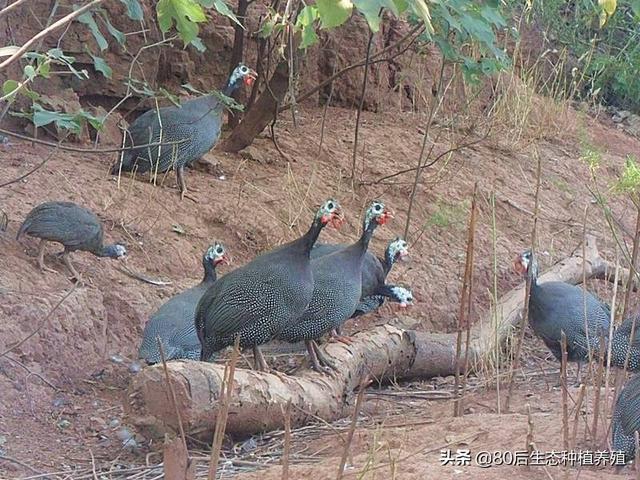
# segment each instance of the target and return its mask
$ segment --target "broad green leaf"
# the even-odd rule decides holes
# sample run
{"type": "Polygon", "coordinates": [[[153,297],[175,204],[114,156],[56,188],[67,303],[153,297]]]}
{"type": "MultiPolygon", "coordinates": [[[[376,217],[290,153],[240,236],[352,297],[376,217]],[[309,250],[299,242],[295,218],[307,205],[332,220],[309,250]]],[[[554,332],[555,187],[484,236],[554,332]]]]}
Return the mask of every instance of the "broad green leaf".
{"type": "Polygon", "coordinates": [[[396,15],[398,15],[404,13],[408,8],[408,0],[392,0],[395,5],[398,12],[396,15]]]}
{"type": "Polygon", "coordinates": [[[197,37],[199,30],[197,23],[206,22],[206,17],[202,7],[193,0],[159,0],[156,8],[159,25],[162,32],[167,33],[175,22],[176,28],[185,45],[189,44],[191,41],[197,37]]]}
{"type": "Polygon", "coordinates": [[[39,75],[45,78],[49,78],[50,74],[51,65],[51,61],[48,59],[43,58],[39,58],[37,61],[38,64],[37,71],[39,75]]]}
{"type": "Polygon", "coordinates": [[[141,6],[138,0],[119,0],[127,7],[127,14],[129,18],[135,21],[139,21],[143,20],[143,11],[141,6]]]}
{"type": "Polygon", "coordinates": [[[26,65],[23,70],[24,74],[27,79],[31,80],[37,76],[35,68],[31,65],[26,65]]]}
{"type": "Polygon", "coordinates": [[[343,24],[350,17],[353,7],[351,0],[316,0],[316,5],[320,20],[323,28],[334,28],[343,24]]]}
{"type": "Polygon", "coordinates": [[[77,121],[74,115],[66,113],[52,111],[48,111],[38,104],[33,105],[32,121],[35,127],[45,126],[51,123],[55,123],[60,128],[72,131],[74,133],[79,134],[81,130],[82,124],[77,121]]]}
{"type": "Polygon", "coordinates": [[[425,0],[410,0],[409,4],[412,10],[424,23],[427,28],[427,33],[431,34],[435,33],[431,22],[431,16],[429,8],[427,5],[425,0]]]}
{"type": "Polygon", "coordinates": [[[372,32],[378,32],[380,27],[381,20],[380,11],[387,2],[379,0],[354,0],[354,3],[358,11],[363,14],[372,32]]]}
{"type": "Polygon", "coordinates": [[[100,16],[105,23],[106,27],[109,32],[116,40],[120,45],[124,45],[126,41],[126,37],[123,32],[122,32],[113,26],[105,12],[101,11],[100,16]]]}
{"type": "Polygon", "coordinates": [[[636,20],[640,20],[640,0],[630,0],[630,6],[634,14],[636,20]]]}
{"type": "Polygon", "coordinates": [[[112,78],[112,69],[103,58],[94,55],[89,53],[92,58],[94,63],[94,67],[98,72],[102,73],[103,76],[107,78],[112,78]]]}
{"type": "Polygon", "coordinates": [[[8,97],[10,95],[14,93],[19,87],[19,83],[15,80],[10,79],[5,81],[2,87],[3,95],[8,97]]]}
{"type": "Polygon", "coordinates": [[[214,0],[213,4],[216,11],[221,14],[229,18],[244,29],[245,28],[239,21],[234,13],[229,7],[223,0],[214,0]]]}
{"type": "Polygon", "coordinates": [[[0,47],[0,57],[10,56],[13,55],[19,51],[19,47],[18,46],[10,45],[12,46],[8,46],[0,47]]]}
{"type": "Polygon", "coordinates": [[[315,29],[314,23],[318,16],[317,8],[313,5],[307,5],[299,14],[296,21],[296,26],[301,29],[301,35],[302,39],[299,48],[304,49],[317,42],[318,38],[315,29]]]}
{"type": "Polygon", "coordinates": [[[21,93],[22,93],[30,99],[34,101],[36,101],[40,99],[40,95],[36,92],[28,88],[23,86],[21,93]]]}
{"type": "Polygon", "coordinates": [[[206,51],[206,47],[202,41],[199,37],[197,37],[191,41],[190,44],[200,52],[204,52],[206,51]]]}
{"type": "MultiPolygon", "coordinates": [[[[77,17],[78,21],[84,24],[88,27],[95,39],[97,44],[101,51],[107,50],[109,44],[101,32],[91,12],[87,12],[77,17]]],[[[74,10],[77,10],[78,6],[74,5],[74,10]]]]}

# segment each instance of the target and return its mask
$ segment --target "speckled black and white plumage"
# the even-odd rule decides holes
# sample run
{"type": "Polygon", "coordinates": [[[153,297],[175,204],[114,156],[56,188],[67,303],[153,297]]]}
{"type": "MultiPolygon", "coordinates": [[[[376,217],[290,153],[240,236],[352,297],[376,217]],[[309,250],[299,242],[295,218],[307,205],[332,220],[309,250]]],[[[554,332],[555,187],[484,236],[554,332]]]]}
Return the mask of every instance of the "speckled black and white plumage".
{"type": "Polygon", "coordinates": [[[612,450],[624,452],[626,461],[632,460],[635,455],[635,432],[640,430],[640,374],[637,374],[629,379],[621,391],[615,405],[612,417],[612,450]]]}
{"type": "MultiPolygon", "coordinates": [[[[369,249],[365,254],[362,266],[362,290],[360,303],[356,308],[353,317],[376,311],[383,304],[386,299],[397,301],[398,296],[386,287],[385,280],[397,260],[404,257],[408,254],[408,247],[406,241],[397,237],[389,242],[385,250],[384,258],[377,258],[369,249]]],[[[312,259],[339,251],[347,247],[347,244],[317,244],[311,252],[312,259]]],[[[399,296],[406,296],[403,291],[399,296]]]]}
{"type": "Polygon", "coordinates": [[[161,340],[166,360],[179,359],[192,359],[196,360],[200,359],[201,347],[195,328],[195,313],[196,307],[203,294],[217,279],[216,268],[219,263],[226,262],[226,251],[222,244],[216,242],[203,254],[202,261],[204,276],[200,283],[174,296],[160,307],[150,318],[145,327],[143,334],[143,339],[138,352],[138,358],[144,360],[150,365],[161,361],[160,351],[158,346],[157,337],[161,340]]]}
{"type": "Polygon", "coordinates": [[[562,282],[552,282],[538,283],[537,279],[538,271],[537,263],[530,250],[517,257],[516,266],[521,273],[527,272],[531,280],[531,287],[529,307],[529,322],[533,330],[543,341],[557,359],[561,361],[561,334],[564,330],[567,341],[567,352],[568,360],[577,362],[589,360],[589,349],[593,358],[597,358],[601,335],[607,341],[609,333],[610,313],[606,307],[600,300],[590,293],[577,286],[562,282]],[[585,301],[586,303],[586,316],[588,328],[585,328],[585,301]]]}
{"type": "Polygon", "coordinates": [[[201,360],[207,360],[215,352],[234,343],[236,336],[240,335],[240,345],[244,348],[258,346],[269,341],[284,327],[301,315],[312,299],[314,280],[310,264],[310,251],[324,226],[341,215],[339,204],[334,200],[327,200],[317,212],[312,225],[305,235],[291,242],[257,257],[245,265],[220,278],[207,291],[199,302],[196,312],[196,330],[202,346],[201,360]]]}
{"type": "Polygon", "coordinates": [[[401,286],[390,284],[385,284],[375,294],[367,296],[361,299],[357,306],[352,318],[374,312],[383,305],[387,299],[399,304],[403,307],[413,304],[413,295],[410,289],[401,286]]]}
{"type": "Polygon", "coordinates": [[[627,371],[636,372],[640,371],[640,314],[625,320],[615,329],[611,341],[611,364],[618,367],[623,368],[628,354],[629,357],[627,364],[627,371]],[[634,328],[632,337],[631,338],[632,328],[634,328]],[[635,327],[632,326],[635,319],[635,327]]]}
{"type": "Polygon", "coordinates": [[[304,340],[309,350],[309,341],[314,340],[333,329],[337,328],[353,314],[360,300],[362,289],[362,268],[367,247],[377,225],[384,223],[390,214],[381,202],[377,201],[371,204],[366,211],[363,232],[359,240],[353,244],[336,252],[315,258],[311,263],[314,280],[314,288],[311,302],[305,312],[296,320],[283,329],[278,336],[279,339],[293,343],[304,340]]]}
{"type": "Polygon", "coordinates": [[[43,262],[44,246],[46,241],[57,242],[64,246],[63,258],[75,277],[79,276],[66,256],[73,251],[87,251],[99,257],[119,258],[126,254],[126,249],[122,244],[103,245],[103,224],[93,212],[72,202],[54,201],[42,203],[30,211],[23,222],[17,234],[17,240],[24,234],[41,239],[39,255],[40,268],[45,269],[43,262]]]}
{"type": "MultiPolygon", "coordinates": [[[[117,175],[122,171],[136,171],[140,173],[151,171],[164,172],[176,167],[179,183],[183,184],[183,168],[191,164],[208,152],[218,142],[223,120],[224,104],[212,94],[183,102],[180,106],[170,106],[147,111],[131,123],[125,136],[125,147],[162,142],[172,142],[187,139],[187,141],[173,145],[165,145],[126,150],[119,161],[111,168],[111,174],[117,175]]],[[[255,78],[255,72],[244,65],[240,64],[234,70],[223,92],[229,97],[242,83],[245,78],[255,78]]]]}

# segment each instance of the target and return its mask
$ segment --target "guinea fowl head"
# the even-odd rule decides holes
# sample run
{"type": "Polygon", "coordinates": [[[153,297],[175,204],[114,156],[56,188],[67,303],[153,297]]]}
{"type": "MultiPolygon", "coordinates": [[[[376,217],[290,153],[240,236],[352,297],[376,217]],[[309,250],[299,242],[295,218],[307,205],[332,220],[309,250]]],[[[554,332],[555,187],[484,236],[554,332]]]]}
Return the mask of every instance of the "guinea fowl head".
{"type": "Polygon", "coordinates": [[[528,276],[534,279],[537,278],[538,270],[537,262],[534,256],[532,251],[529,249],[523,252],[514,259],[513,265],[516,272],[524,276],[528,276]]]}
{"type": "Polygon", "coordinates": [[[220,242],[216,242],[210,246],[205,254],[205,259],[212,264],[213,267],[215,267],[219,264],[227,264],[231,263],[231,259],[228,255],[224,246],[220,242]]]}
{"type": "Polygon", "coordinates": [[[326,225],[330,223],[334,227],[338,228],[342,225],[343,219],[343,215],[342,210],[338,202],[333,199],[327,199],[321,206],[318,210],[316,214],[316,219],[319,219],[322,225],[326,225]]]}
{"type": "Polygon", "coordinates": [[[232,92],[234,90],[240,87],[244,82],[244,85],[249,86],[253,85],[253,84],[257,78],[257,73],[252,69],[241,63],[235,68],[230,76],[228,81],[227,90],[232,92]]]}
{"type": "Polygon", "coordinates": [[[411,291],[407,288],[402,287],[398,286],[392,286],[391,290],[395,296],[396,299],[401,307],[404,308],[408,306],[413,304],[413,295],[411,291]]]}
{"type": "Polygon", "coordinates": [[[127,254],[126,247],[121,244],[113,244],[105,247],[103,251],[105,257],[114,258],[119,258],[123,257],[127,254]]]}
{"type": "Polygon", "coordinates": [[[407,242],[400,237],[397,237],[389,243],[386,251],[387,261],[392,263],[398,260],[405,260],[408,255],[408,246],[407,242]]]}
{"type": "Polygon", "coordinates": [[[369,230],[370,226],[373,226],[371,222],[374,221],[378,225],[384,225],[389,219],[393,218],[393,214],[390,210],[385,207],[384,203],[378,200],[373,200],[369,206],[366,211],[363,223],[363,227],[364,231],[369,230]]]}

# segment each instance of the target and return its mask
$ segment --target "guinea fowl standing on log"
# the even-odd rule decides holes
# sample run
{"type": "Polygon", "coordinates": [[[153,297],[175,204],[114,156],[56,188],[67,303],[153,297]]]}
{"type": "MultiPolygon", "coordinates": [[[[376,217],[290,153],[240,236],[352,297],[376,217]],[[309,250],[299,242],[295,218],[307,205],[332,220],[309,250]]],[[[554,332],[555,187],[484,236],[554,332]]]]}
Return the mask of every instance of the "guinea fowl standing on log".
{"type": "Polygon", "coordinates": [[[324,367],[336,368],[321,352],[315,340],[324,334],[339,327],[346,320],[352,316],[360,300],[362,292],[362,269],[368,245],[377,226],[384,223],[393,216],[381,201],[373,201],[367,209],[364,216],[362,236],[355,243],[336,252],[316,258],[311,263],[314,280],[314,287],[311,302],[301,317],[293,321],[278,335],[278,339],[293,343],[304,340],[314,369],[322,371],[324,367]]]}
{"type": "MultiPolygon", "coordinates": [[[[218,141],[223,121],[224,104],[214,95],[209,94],[184,102],[179,106],[171,106],[149,110],[136,119],[129,127],[124,143],[125,147],[162,142],[173,142],[184,141],[176,144],[147,146],[124,151],[120,159],[111,169],[111,174],[119,175],[121,171],[130,171],[142,173],[151,171],[152,179],[159,172],[165,172],[175,167],[178,185],[183,199],[187,190],[184,178],[184,168],[192,164],[210,150],[218,141]]],[[[243,84],[251,86],[257,77],[256,72],[243,64],[239,64],[232,73],[223,91],[224,95],[229,96],[243,84]]]]}
{"type": "Polygon", "coordinates": [[[568,361],[578,362],[578,369],[581,361],[589,360],[589,350],[593,358],[597,358],[601,335],[607,340],[610,321],[610,313],[604,304],[595,296],[579,287],[563,282],[556,281],[541,283],[537,282],[538,270],[537,261],[529,249],[516,258],[513,265],[518,273],[528,275],[531,282],[529,304],[529,322],[533,330],[543,341],[558,360],[562,358],[561,338],[563,331],[566,337],[568,361]]]}
{"type": "Polygon", "coordinates": [[[314,279],[310,264],[310,252],[324,226],[331,222],[338,224],[341,220],[341,208],[335,200],[329,198],[319,209],[309,230],[301,237],[255,258],[250,262],[220,278],[205,292],[196,309],[195,325],[202,348],[200,360],[208,360],[214,352],[233,344],[239,335],[241,348],[253,347],[255,365],[258,370],[267,371],[268,367],[259,346],[273,339],[280,330],[300,316],[310,303],[314,290],[314,279]]]}
{"type": "Polygon", "coordinates": [[[626,461],[632,460],[635,455],[635,432],[640,430],[640,373],[630,378],[621,390],[615,405],[612,417],[612,450],[624,452],[626,461]]]}
{"type": "Polygon", "coordinates": [[[80,280],[80,276],[69,259],[69,253],[79,250],[89,252],[99,257],[120,258],[126,254],[126,249],[122,244],[103,245],[103,227],[97,216],[91,211],[72,202],[53,201],[40,204],[31,210],[22,224],[17,234],[17,240],[24,234],[41,239],[38,251],[38,265],[43,272],[45,270],[58,273],[44,265],[44,252],[47,241],[57,242],[63,245],[62,259],[72,274],[72,279],[80,280]]]}
{"type": "Polygon", "coordinates": [[[224,246],[217,242],[206,250],[202,258],[204,277],[200,283],[173,297],[165,303],[151,316],[144,329],[142,342],[139,351],[138,358],[145,360],[149,365],[162,361],[157,340],[159,336],[162,343],[165,360],[186,358],[196,360],[200,358],[201,346],[195,328],[195,310],[200,299],[207,289],[215,282],[217,277],[216,270],[217,265],[229,262],[224,246]]]}

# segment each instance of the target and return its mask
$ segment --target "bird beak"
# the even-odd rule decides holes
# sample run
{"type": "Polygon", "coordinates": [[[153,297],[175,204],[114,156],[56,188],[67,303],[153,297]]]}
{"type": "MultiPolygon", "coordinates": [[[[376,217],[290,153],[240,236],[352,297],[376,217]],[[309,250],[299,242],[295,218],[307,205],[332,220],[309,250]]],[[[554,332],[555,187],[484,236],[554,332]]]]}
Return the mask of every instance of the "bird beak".
{"type": "Polygon", "coordinates": [[[258,76],[257,72],[252,69],[251,68],[246,76],[245,75],[244,81],[245,85],[250,86],[252,86],[255,81],[258,77],[258,76]]]}
{"type": "Polygon", "coordinates": [[[233,258],[231,256],[227,254],[223,254],[221,258],[219,259],[218,263],[220,264],[229,265],[233,262],[233,258]]]}
{"type": "Polygon", "coordinates": [[[521,256],[517,256],[513,261],[513,267],[516,272],[521,275],[525,273],[525,269],[522,260],[521,256]]]}
{"type": "Polygon", "coordinates": [[[342,225],[344,222],[344,216],[342,210],[338,207],[333,213],[330,222],[332,227],[339,229],[342,225]]]}

